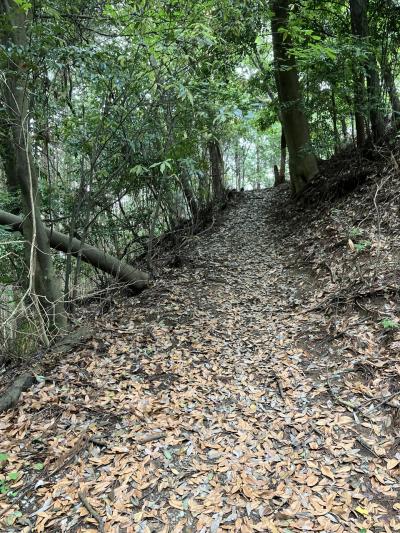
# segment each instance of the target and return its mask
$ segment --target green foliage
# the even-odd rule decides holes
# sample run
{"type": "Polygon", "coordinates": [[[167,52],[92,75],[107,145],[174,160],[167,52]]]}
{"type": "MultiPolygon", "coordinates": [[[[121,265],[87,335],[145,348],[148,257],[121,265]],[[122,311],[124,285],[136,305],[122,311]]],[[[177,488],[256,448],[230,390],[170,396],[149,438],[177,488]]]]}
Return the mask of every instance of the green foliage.
{"type": "Polygon", "coordinates": [[[349,236],[355,238],[361,236],[363,232],[362,231],[361,229],[357,227],[354,227],[350,229],[349,236]]]}
{"type": "Polygon", "coordinates": [[[400,324],[397,322],[391,319],[383,319],[381,322],[382,327],[386,330],[396,330],[400,328],[400,324]]]}
{"type": "Polygon", "coordinates": [[[372,242],[367,240],[363,240],[356,243],[355,242],[354,246],[357,252],[362,252],[370,248],[372,243],[370,243],[372,242]]]}
{"type": "Polygon", "coordinates": [[[20,473],[17,471],[11,471],[1,478],[0,479],[0,494],[7,495],[13,495],[12,492],[10,482],[18,480],[20,473]]]}
{"type": "Polygon", "coordinates": [[[17,5],[18,5],[23,11],[28,12],[30,8],[31,10],[32,4],[30,1],[25,0],[14,0],[17,5]]]}

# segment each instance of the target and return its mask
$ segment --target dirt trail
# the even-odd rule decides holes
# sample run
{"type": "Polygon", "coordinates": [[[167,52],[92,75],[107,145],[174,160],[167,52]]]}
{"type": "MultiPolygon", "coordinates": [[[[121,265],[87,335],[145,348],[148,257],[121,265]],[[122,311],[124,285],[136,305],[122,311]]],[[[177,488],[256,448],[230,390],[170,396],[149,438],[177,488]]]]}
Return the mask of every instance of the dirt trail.
{"type": "Polygon", "coordinates": [[[24,395],[18,407],[0,420],[2,450],[8,454],[5,471],[18,471],[19,480],[10,482],[13,491],[22,491],[23,498],[3,496],[0,509],[6,507],[11,531],[87,531],[144,532],[237,531],[285,532],[302,531],[343,532],[398,531],[399,456],[369,445],[369,437],[381,436],[381,426],[357,412],[352,403],[336,396],[338,379],[345,382],[347,374],[338,374],[340,363],[328,344],[317,345],[316,333],[326,318],[306,308],[311,294],[318,290],[310,273],[295,266],[299,251],[288,224],[277,224],[278,193],[270,191],[248,193],[238,207],[229,211],[216,231],[198,238],[190,249],[188,261],[182,269],[171,271],[148,292],[112,309],[94,324],[92,342],[67,357],[54,374],[57,380],[43,382],[24,395]]]}

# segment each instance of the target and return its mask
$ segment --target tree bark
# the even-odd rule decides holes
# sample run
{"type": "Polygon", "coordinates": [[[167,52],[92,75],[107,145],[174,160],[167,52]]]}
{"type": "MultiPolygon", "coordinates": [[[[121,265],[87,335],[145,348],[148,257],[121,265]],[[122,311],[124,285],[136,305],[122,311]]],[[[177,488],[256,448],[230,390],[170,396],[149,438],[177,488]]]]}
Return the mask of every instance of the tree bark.
{"type": "Polygon", "coordinates": [[[189,176],[185,170],[182,170],[179,181],[182,191],[187,203],[192,221],[196,223],[198,216],[199,211],[199,207],[194,193],[192,187],[191,181],[189,176]]]}
{"type": "MultiPolygon", "coordinates": [[[[2,91],[2,98],[7,114],[4,125],[9,129],[5,133],[7,140],[7,149],[11,152],[7,155],[5,168],[9,187],[12,192],[20,191],[24,216],[21,226],[25,241],[25,259],[29,270],[31,295],[38,299],[45,323],[51,328],[63,328],[66,324],[62,293],[53,268],[48,236],[40,215],[40,197],[36,169],[33,163],[30,140],[28,99],[30,95],[28,88],[28,75],[19,57],[13,57],[8,60],[2,91]]],[[[14,1],[0,0],[0,14],[4,20],[1,32],[1,41],[5,48],[16,47],[24,49],[28,46],[26,31],[27,16],[14,1]]]]}
{"type": "Polygon", "coordinates": [[[222,200],[224,193],[224,183],[223,179],[224,177],[223,160],[221,151],[219,143],[216,139],[208,142],[210,161],[211,174],[212,182],[212,186],[214,199],[218,202],[222,200]]]}
{"type": "MultiPolygon", "coordinates": [[[[80,252],[83,261],[109,274],[121,282],[125,283],[131,288],[137,290],[142,290],[148,286],[149,277],[147,274],[140,271],[110,255],[92,246],[85,244],[83,246],[80,240],[73,238],[71,242],[69,236],[56,231],[45,228],[46,235],[53,249],[66,253],[70,250],[72,255],[77,256],[80,252]]],[[[7,226],[10,231],[23,231],[23,222],[21,218],[10,213],[0,210],[0,225],[7,226]]]]}
{"type": "Polygon", "coordinates": [[[287,147],[285,135],[282,124],[281,126],[281,132],[280,153],[280,160],[279,177],[280,183],[284,183],[285,182],[286,172],[286,157],[287,147]]]}
{"type": "Polygon", "coordinates": [[[235,146],[235,151],[234,155],[235,163],[235,169],[236,185],[236,189],[239,191],[241,187],[241,175],[240,162],[239,143],[240,142],[236,141],[235,146]]]}
{"type": "Polygon", "coordinates": [[[367,66],[366,70],[367,74],[367,87],[369,102],[369,113],[373,138],[376,142],[383,137],[385,132],[384,121],[384,117],[382,111],[382,104],[381,91],[376,57],[374,53],[370,51],[367,62],[367,66]]]}
{"type": "Polygon", "coordinates": [[[277,165],[274,165],[273,169],[274,171],[274,187],[276,187],[280,185],[280,179],[279,170],[277,165]]]}
{"type": "MultiPolygon", "coordinates": [[[[365,64],[356,66],[357,72],[355,75],[355,114],[358,145],[364,144],[365,140],[364,110],[368,107],[368,113],[373,137],[376,141],[384,135],[384,123],[383,114],[381,110],[381,98],[377,68],[376,56],[372,50],[368,50],[368,56],[365,64]],[[365,83],[363,69],[365,69],[366,75],[367,87],[368,105],[366,105],[365,90],[365,83]]],[[[350,0],[350,9],[352,33],[360,42],[364,41],[365,45],[368,45],[369,32],[368,29],[368,0],[350,0]]]]}
{"type": "Polygon", "coordinates": [[[318,172],[317,161],[312,151],[309,130],[309,125],[305,114],[296,62],[294,57],[291,53],[292,43],[290,35],[284,34],[282,30],[287,29],[289,13],[289,0],[271,0],[273,15],[271,20],[276,82],[282,122],[289,154],[289,164],[290,178],[293,192],[297,195],[301,193],[306,185],[318,172]]]}
{"type": "Polygon", "coordinates": [[[389,97],[391,103],[392,113],[392,123],[395,128],[398,128],[400,125],[400,99],[395,82],[392,70],[388,64],[383,65],[383,77],[384,81],[389,97]]]}

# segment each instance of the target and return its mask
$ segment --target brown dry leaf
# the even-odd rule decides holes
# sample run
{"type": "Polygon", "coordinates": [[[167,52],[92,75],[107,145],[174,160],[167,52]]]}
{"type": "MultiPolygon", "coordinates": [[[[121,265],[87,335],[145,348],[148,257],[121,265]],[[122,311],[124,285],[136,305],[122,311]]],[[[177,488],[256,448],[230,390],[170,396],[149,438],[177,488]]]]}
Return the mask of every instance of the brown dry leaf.
{"type": "Polygon", "coordinates": [[[388,459],[386,465],[387,463],[387,467],[389,471],[390,470],[394,469],[399,466],[400,462],[400,460],[396,459],[388,459]]]}
{"type": "Polygon", "coordinates": [[[307,477],[306,482],[309,487],[312,487],[318,484],[320,480],[320,478],[314,474],[312,474],[307,477]]]}
{"type": "Polygon", "coordinates": [[[320,469],[323,475],[329,478],[333,481],[335,481],[335,477],[333,473],[329,468],[330,467],[325,466],[321,466],[321,468],[320,469]]]}

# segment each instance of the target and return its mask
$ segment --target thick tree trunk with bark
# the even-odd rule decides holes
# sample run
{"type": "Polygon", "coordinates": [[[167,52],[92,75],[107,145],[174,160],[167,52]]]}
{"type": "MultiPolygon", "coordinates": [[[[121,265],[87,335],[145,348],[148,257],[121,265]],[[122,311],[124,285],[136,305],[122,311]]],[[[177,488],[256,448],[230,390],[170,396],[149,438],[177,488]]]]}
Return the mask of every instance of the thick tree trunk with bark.
{"type": "Polygon", "coordinates": [[[219,143],[216,139],[211,141],[209,141],[208,145],[210,160],[211,175],[212,181],[212,186],[214,199],[218,202],[223,199],[224,193],[224,171],[223,160],[221,151],[219,143]]]}
{"type": "Polygon", "coordinates": [[[185,171],[182,171],[180,178],[180,184],[190,212],[190,216],[195,223],[198,217],[199,208],[190,180],[190,178],[185,171]]]}
{"type": "MultiPolygon", "coordinates": [[[[62,293],[54,272],[48,237],[40,215],[40,203],[36,170],[33,161],[30,141],[28,101],[30,97],[28,85],[28,75],[25,68],[19,65],[20,59],[10,58],[6,67],[5,76],[1,89],[3,104],[7,113],[4,123],[7,149],[5,169],[7,173],[7,182],[12,193],[20,192],[24,216],[22,230],[25,240],[25,258],[29,271],[29,286],[33,299],[37,298],[46,323],[50,327],[63,328],[66,323],[62,293]]],[[[27,15],[12,1],[0,0],[0,14],[3,20],[3,27],[1,31],[1,42],[7,48],[17,46],[21,49],[27,46],[26,23],[27,15]]]]}
{"type": "MultiPolygon", "coordinates": [[[[69,236],[61,233],[57,231],[48,229],[43,226],[52,248],[59,251],[66,253],[70,250],[73,256],[81,255],[82,260],[99,269],[111,275],[119,281],[128,285],[131,289],[142,290],[148,286],[149,277],[148,274],[142,272],[106,253],[92,246],[83,243],[74,237],[71,242],[69,236]]],[[[0,210],[0,225],[5,226],[11,231],[23,231],[23,222],[21,218],[10,213],[0,210]]]]}
{"type": "Polygon", "coordinates": [[[278,92],[281,118],[289,154],[289,166],[292,189],[295,194],[300,194],[309,181],[318,173],[317,161],[311,147],[308,121],[305,115],[298,73],[295,59],[291,52],[292,43],[289,35],[285,35],[280,29],[288,27],[288,18],[289,0],[271,0],[271,6],[273,13],[271,24],[275,66],[275,75],[278,92]]]}
{"type": "Polygon", "coordinates": [[[392,123],[395,128],[398,128],[400,125],[400,99],[395,82],[394,76],[390,66],[386,64],[383,68],[383,77],[386,89],[388,93],[391,104],[392,112],[392,123]]]}
{"type": "MultiPolygon", "coordinates": [[[[373,51],[369,50],[367,59],[364,65],[356,66],[357,71],[355,75],[355,113],[357,136],[357,143],[361,146],[365,141],[364,111],[368,108],[368,114],[371,126],[371,129],[374,140],[377,140],[383,136],[384,132],[384,123],[383,114],[381,108],[381,95],[376,57],[373,51]],[[367,86],[368,106],[365,94],[365,82],[362,70],[365,66],[367,86]]],[[[368,24],[368,0],[350,0],[350,8],[352,32],[355,37],[362,40],[367,46],[369,37],[368,24]]]]}
{"type": "Polygon", "coordinates": [[[370,52],[367,63],[366,73],[367,71],[367,87],[369,102],[369,113],[373,138],[376,141],[383,137],[385,131],[384,122],[384,118],[382,110],[382,98],[376,56],[370,52]]]}
{"type": "MultiPolygon", "coordinates": [[[[355,64],[354,69],[354,114],[357,144],[360,147],[365,143],[366,139],[365,112],[367,108],[365,85],[365,78],[362,66],[355,64]]],[[[363,11],[361,3],[364,0],[350,0],[350,8],[352,33],[354,36],[361,37],[365,32],[365,28],[366,22],[363,16],[363,11]]]]}

